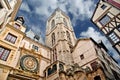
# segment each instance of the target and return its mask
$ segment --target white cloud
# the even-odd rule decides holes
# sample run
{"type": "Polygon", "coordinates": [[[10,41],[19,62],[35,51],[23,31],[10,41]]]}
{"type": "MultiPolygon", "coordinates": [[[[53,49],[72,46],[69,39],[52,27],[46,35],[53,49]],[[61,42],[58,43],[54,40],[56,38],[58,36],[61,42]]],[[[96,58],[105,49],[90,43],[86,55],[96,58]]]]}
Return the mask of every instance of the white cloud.
{"type": "Polygon", "coordinates": [[[27,3],[25,1],[23,4],[22,2],[20,9],[27,12],[30,12],[30,9],[27,3]]]}
{"type": "Polygon", "coordinates": [[[91,17],[93,10],[94,5],[95,7],[94,0],[74,0],[76,1],[72,0],[31,0],[31,4],[29,4],[29,2],[26,0],[25,2],[24,0],[20,9],[23,10],[27,11],[28,12],[30,11],[30,7],[29,6],[33,7],[35,8],[33,9],[35,9],[33,13],[44,16],[46,16],[46,20],[50,15],[50,13],[51,15],[53,11],[58,7],[60,7],[64,12],[65,10],[66,15],[69,11],[73,16],[73,24],[75,24],[76,20],[77,19],[81,20],[85,20],[91,17]],[[29,5],[28,7],[28,3],[29,5]]]}
{"type": "Polygon", "coordinates": [[[118,60],[120,59],[120,57],[117,53],[112,47],[110,43],[108,41],[105,36],[102,35],[98,32],[92,27],[89,27],[87,31],[81,32],[80,36],[85,37],[90,37],[96,41],[97,42],[100,40],[102,40],[107,48],[108,50],[109,48],[109,51],[113,53],[114,54],[112,54],[115,59],[118,60]]]}

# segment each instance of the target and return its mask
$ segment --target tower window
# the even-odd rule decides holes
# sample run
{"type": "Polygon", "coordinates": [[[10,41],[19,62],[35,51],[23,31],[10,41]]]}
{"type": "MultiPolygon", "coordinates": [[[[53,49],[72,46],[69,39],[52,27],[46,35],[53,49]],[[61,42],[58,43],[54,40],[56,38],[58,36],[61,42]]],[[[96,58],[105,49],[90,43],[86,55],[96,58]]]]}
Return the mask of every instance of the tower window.
{"type": "Polygon", "coordinates": [[[84,55],[82,53],[80,56],[81,61],[82,60],[84,59],[84,55]]]}
{"type": "Polygon", "coordinates": [[[10,53],[10,50],[0,46],[0,59],[6,61],[10,53]]]}
{"type": "Polygon", "coordinates": [[[17,37],[10,33],[9,32],[5,39],[6,40],[14,44],[17,38],[17,37]]]}
{"type": "Polygon", "coordinates": [[[103,4],[103,5],[100,7],[104,10],[107,6],[103,4]]]}
{"type": "Polygon", "coordinates": [[[55,33],[52,33],[52,37],[51,35],[52,39],[52,45],[56,44],[55,43],[55,33]]]}
{"type": "Polygon", "coordinates": [[[52,20],[51,26],[52,28],[55,27],[55,20],[52,20]]]}
{"type": "Polygon", "coordinates": [[[70,33],[67,31],[66,32],[67,36],[67,40],[71,43],[70,33]]]}
{"type": "Polygon", "coordinates": [[[65,18],[63,18],[64,23],[67,27],[67,22],[65,18]]]}
{"type": "Polygon", "coordinates": [[[110,17],[107,15],[105,15],[100,21],[100,22],[103,26],[107,24],[110,20],[110,17]]]}
{"type": "Polygon", "coordinates": [[[117,35],[113,32],[110,34],[108,35],[110,36],[108,36],[113,43],[115,44],[119,42],[120,42],[120,40],[117,35]]]}

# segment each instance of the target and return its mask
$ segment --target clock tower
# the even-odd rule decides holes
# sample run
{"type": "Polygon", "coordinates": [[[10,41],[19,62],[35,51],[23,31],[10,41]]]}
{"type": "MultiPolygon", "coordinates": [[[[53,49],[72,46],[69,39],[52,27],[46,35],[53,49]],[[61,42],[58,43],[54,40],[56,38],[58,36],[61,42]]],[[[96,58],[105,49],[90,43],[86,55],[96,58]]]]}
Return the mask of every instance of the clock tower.
{"type": "Polygon", "coordinates": [[[73,59],[72,58],[72,54],[71,54],[73,49],[72,49],[76,42],[76,38],[71,24],[70,18],[59,8],[57,8],[54,12],[49,18],[47,21],[46,30],[46,39],[45,41],[47,46],[51,47],[53,51],[52,58],[52,62],[56,61],[57,60],[64,62],[67,65],[72,64],[73,59]]]}

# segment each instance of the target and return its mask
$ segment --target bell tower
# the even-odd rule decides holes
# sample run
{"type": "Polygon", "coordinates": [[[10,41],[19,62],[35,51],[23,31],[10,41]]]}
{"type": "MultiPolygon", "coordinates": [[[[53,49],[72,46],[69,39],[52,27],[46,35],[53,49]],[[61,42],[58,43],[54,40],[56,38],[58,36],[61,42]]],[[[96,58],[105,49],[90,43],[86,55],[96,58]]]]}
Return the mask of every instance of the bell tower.
{"type": "Polygon", "coordinates": [[[52,62],[56,61],[57,60],[61,61],[68,65],[71,64],[72,64],[72,58],[71,54],[72,52],[72,48],[75,44],[76,43],[76,39],[71,23],[70,18],[59,8],[57,8],[49,18],[47,21],[46,28],[46,38],[45,42],[47,46],[51,47],[53,49],[52,62]]]}

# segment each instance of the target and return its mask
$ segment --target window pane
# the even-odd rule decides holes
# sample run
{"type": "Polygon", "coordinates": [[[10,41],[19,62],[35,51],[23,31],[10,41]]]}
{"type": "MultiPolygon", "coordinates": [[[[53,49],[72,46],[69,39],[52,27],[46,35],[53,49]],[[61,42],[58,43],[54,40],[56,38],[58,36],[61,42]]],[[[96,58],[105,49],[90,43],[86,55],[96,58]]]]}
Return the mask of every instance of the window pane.
{"type": "Polygon", "coordinates": [[[3,55],[1,57],[2,60],[6,60],[9,53],[9,51],[7,50],[5,50],[3,55]]]}
{"type": "Polygon", "coordinates": [[[12,38],[12,36],[8,34],[6,38],[4,39],[8,41],[12,38]]]}
{"type": "Polygon", "coordinates": [[[111,33],[109,36],[109,38],[113,41],[111,42],[116,43],[120,41],[120,40],[115,33],[111,33]]]}
{"type": "Polygon", "coordinates": [[[8,34],[5,39],[6,40],[12,43],[16,43],[15,42],[17,38],[17,37],[9,33],[8,34]]]}
{"type": "Polygon", "coordinates": [[[1,47],[0,48],[0,59],[5,61],[6,59],[7,61],[7,58],[10,52],[11,51],[5,48],[1,47]]]}
{"type": "Polygon", "coordinates": [[[4,48],[0,47],[0,58],[4,50],[4,48]]]}
{"type": "Polygon", "coordinates": [[[15,43],[16,39],[16,37],[12,37],[11,42],[14,43],[15,43]]]}
{"type": "Polygon", "coordinates": [[[110,20],[110,17],[107,15],[103,17],[100,21],[100,22],[102,25],[106,25],[110,20]]]}
{"type": "Polygon", "coordinates": [[[104,10],[107,6],[103,4],[103,5],[100,7],[104,10]]]}

